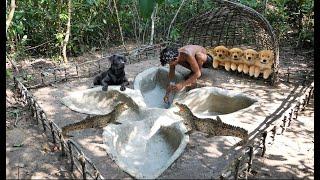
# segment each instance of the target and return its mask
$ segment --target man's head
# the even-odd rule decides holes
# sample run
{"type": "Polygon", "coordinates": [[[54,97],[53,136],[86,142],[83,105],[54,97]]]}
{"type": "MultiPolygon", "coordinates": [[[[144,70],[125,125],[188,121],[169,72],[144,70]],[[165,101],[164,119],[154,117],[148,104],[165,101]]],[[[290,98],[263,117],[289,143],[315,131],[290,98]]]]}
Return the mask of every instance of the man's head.
{"type": "Polygon", "coordinates": [[[167,47],[161,51],[160,56],[160,61],[162,66],[166,65],[166,64],[171,62],[172,61],[176,60],[176,59],[178,56],[179,55],[178,48],[171,48],[167,47]]]}

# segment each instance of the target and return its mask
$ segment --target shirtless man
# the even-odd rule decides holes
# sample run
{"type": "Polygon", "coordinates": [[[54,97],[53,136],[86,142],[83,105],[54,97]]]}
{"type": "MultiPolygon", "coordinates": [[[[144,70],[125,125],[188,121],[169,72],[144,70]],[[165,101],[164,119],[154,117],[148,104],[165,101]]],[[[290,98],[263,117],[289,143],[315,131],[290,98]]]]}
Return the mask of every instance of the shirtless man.
{"type": "Polygon", "coordinates": [[[207,68],[212,67],[213,58],[209,54],[208,56],[206,50],[204,47],[196,45],[187,45],[178,49],[176,48],[166,48],[161,51],[160,56],[160,61],[162,66],[169,64],[169,79],[170,83],[166,90],[166,94],[164,98],[164,102],[168,103],[168,96],[172,90],[176,92],[179,91],[185,87],[195,84],[197,79],[201,76],[201,71],[202,67],[207,68]],[[171,82],[175,75],[175,65],[179,64],[192,71],[185,81],[178,83],[174,85],[171,82]]]}

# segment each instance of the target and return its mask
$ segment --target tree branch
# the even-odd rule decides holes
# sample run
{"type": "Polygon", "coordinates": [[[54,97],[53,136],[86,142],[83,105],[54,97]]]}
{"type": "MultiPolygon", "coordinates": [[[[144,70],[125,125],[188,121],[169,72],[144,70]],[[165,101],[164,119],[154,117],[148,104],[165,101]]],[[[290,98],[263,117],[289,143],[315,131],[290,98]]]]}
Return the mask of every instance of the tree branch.
{"type": "Polygon", "coordinates": [[[66,48],[69,40],[71,25],[71,16],[72,6],[71,8],[72,4],[72,0],[68,0],[68,16],[67,29],[65,34],[65,38],[63,42],[63,48],[62,50],[64,63],[68,63],[68,61],[66,53],[66,48]]]}
{"type": "Polygon", "coordinates": [[[183,0],[180,5],[180,6],[177,11],[169,26],[167,35],[166,39],[168,40],[169,38],[171,27],[175,20],[179,12],[185,1],[186,0],[183,0]]]}
{"type": "Polygon", "coordinates": [[[154,44],[153,43],[154,35],[154,28],[156,16],[158,7],[158,3],[157,2],[153,10],[151,17],[151,30],[150,41],[150,45],[154,44]]]}
{"type": "Polygon", "coordinates": [[[123,46],[125,50],[126,52],[127,50],[125,46],[124,40],[122,32],[122,27],[121,26],[119,17],[117,8],[115,0],[113,0],[114,4],[114,6],[116,13],[118,24],[121,37],[123,46]]]}
{"type": "Polygon", "coordinates": [[[10,58],[7,56],[6,57],[6,58],[10,63],[12,67],[13,68],[15,73],[19,73],[19,70],[16,63],[10,58]]]}
{"type": "Polygon", "coordinates": [[[6,20],[6,34],[7,32],[7,31],[11,23],[14,13],[16,7],[15,2],[15,0],[11,0],[11,2],[9,14],[6,20]]]}

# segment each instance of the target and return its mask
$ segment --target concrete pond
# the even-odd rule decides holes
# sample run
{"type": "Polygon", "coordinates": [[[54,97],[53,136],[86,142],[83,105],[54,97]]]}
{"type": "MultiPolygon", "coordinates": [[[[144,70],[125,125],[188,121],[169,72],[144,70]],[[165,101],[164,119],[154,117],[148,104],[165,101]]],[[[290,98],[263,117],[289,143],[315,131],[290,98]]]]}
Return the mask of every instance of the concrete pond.
{"type": "MultiPolygon", "coordinates": [[[[126,65],[126,73],[131,85],[124,91],[120,91],[120,86],[111,86],[107,92],[101,91],[101,87],[90,88],[93,78],[84,78],[56,84],[50,86],[31,90],[40,105],[47,114],[48,118],[55,122],[60,127],[83,120],[89,114],[106,114],[112,111],[113,107],[120,101],[129,102],[135,108],[127,110],[117,118],[121,125],[111,124],[102,129],[89,129],[71,132],[73,140],[81,146],[85,155],[91,159],[105,178],[145,178],[152,179],[183,178],[187,179],[218,178],[223,170],[227,168],[234,159],[243,149],[234,145],[242,139],[236,137],[228,136],[217,136],[206,138],[204,133],[196,132],[189,135],[185,135],[186,129],[181,118],[174,113],[177,109],[175,102],[185,103],[197,117],[216,119],[217,115],[225,123],[246,129],[249,133],[249,141],[258,134],[270,123],[281,116],[304,90],[302,86],[294,86],[281,83],[275,88],[262,83],[258,83],[253,79],[243,78],[241,74],[229,73],[222,70],[203,69],[203,74],[197,84],[197,88],[190,90],[185,90],[173,95],[170,104],[162,103],[167,83],[167,67],[161,67],[159,61],[152,60],[126,65]]],[[[190,71],[186,69],[178,66],[174,82],[180,82],[190,71]]]]}

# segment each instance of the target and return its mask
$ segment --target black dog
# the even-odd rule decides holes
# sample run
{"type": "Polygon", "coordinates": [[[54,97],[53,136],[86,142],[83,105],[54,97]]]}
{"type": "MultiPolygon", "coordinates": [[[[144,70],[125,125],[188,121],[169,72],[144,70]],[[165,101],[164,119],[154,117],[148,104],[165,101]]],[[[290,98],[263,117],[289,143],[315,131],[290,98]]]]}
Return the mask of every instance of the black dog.
{"type": "Polygon", "coordinates": [[[129,83],[126,77],[125,78],[125,74],[124,67],[125,69],[125,64],[127,61],[127,60],[124,56],[118,55],[113,55],[109,58],[111,65],[111,66],[108,70],[101,73],[95,77],[93,81],[93,85],[101,85],[103,86],[102,90],[105,91],[109,90],[108,89],[108,85],[121,85],[120,90],[123,91],[127,88],[124,87],[127,85],[129,85],[129,83]]]}

